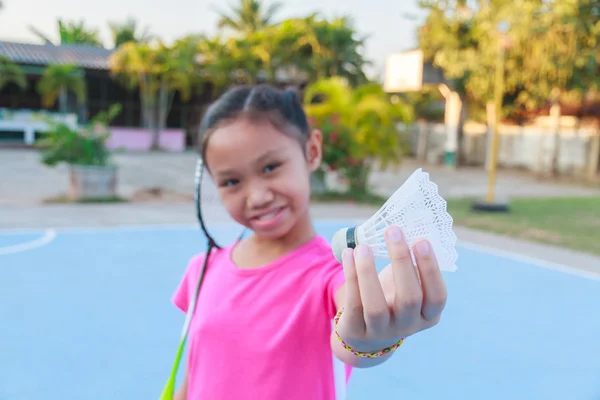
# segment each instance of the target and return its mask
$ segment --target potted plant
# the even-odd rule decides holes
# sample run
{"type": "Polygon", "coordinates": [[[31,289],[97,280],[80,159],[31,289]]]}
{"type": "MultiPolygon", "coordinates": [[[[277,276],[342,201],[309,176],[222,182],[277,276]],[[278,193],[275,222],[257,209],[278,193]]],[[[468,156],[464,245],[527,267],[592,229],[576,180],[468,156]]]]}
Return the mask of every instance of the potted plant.
{"type": "Polygon", "coordinates": [[[73,128],[63,123],[48,121],[50,129],[46,132],[38,142],[38,146],[41,150],[41,161],[46,165],[52,167],[64,162],[69,165],[70,181],[68,195],[69,199],[74,201],[105,200],[117,198],[117,166],[111,163],[109,150],[106,145],[106,140],[110,137],[109,124],[121,111],[121,104],[115,104],[106,111],[100,112],[85,125],[73,128]]]}

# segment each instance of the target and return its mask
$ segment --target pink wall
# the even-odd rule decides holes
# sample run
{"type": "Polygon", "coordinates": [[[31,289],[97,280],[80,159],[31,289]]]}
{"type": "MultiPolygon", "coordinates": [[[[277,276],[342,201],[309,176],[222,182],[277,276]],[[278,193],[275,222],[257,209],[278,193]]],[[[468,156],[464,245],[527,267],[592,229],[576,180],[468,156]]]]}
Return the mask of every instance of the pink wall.
{"type": "MultiPolygon", "coordinates": [[[[111,127],[111,136],[106,143],[109,148],[115,150],[122,149],[130,151],[146,151],[150,150],[152,139],[152,134],[147,129],[139,128],[133,128],[111,127]]],[[[161,134],[159,141],[159,147],[164,150],[176,152],[185,150],[185,131],[181,129],[165,129],[161,134]]]]}

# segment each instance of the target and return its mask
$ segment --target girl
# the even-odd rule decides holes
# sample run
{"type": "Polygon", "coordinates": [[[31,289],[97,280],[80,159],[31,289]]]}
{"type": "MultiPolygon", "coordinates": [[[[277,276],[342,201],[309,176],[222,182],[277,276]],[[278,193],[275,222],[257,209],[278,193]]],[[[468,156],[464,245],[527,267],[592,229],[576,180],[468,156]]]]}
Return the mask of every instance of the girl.
{"type": "MultiPolygon", "coordinates": [[[[228,247],[211,252],[204,281],[190,328],[187,373],[175,397],[179,400],[190,399],[333,400],[341,394],[335,383],[334,363],[343,362],[347,368],[346,380],[352,367],[363,368],[375,366],[389,359],[406,337],[437,324],[446,302],[446,289],[430,244],[425,240],[415,243],[416,269],[399,227],[392,227],[385,233],[392,263],[378,275],[370,248],[360,245],[343,253],[343,267],[335,260],[328,242],[316,233],[309,215],[310,176],[320,165],[322,136],[318,130],[311,130],[297,94],[290,90],[283,91],[267,86],[235,88],[226,93],[208,109],[202,124],[201,156],[217,186],[224,206],[233,219],[252,230],[253,235],[228,247]]],[[[205,253],[192,258],[173,298],[174,304],[185,312],[193,294],[205,253]]]]}

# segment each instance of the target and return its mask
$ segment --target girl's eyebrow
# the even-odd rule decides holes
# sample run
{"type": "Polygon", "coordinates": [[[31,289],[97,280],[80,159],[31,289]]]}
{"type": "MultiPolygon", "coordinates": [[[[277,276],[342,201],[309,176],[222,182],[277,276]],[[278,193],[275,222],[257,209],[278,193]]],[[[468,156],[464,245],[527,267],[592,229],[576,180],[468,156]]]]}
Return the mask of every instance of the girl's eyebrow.
{"type": "Polygon", "coordinates": [[[256,159],[255,164],[261,164],[265,162],[268,159],[272,158],[272,157],[280,154],[284,149],[284,147],[280,147],[278,148],[269,150],[256,159]]]}

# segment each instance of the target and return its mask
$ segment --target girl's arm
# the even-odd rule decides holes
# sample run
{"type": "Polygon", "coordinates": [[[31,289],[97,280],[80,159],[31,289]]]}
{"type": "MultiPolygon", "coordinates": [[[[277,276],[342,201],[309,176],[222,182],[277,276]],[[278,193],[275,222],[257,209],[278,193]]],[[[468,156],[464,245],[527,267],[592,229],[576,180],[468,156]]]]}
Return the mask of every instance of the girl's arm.
{"type": "Polygon", "coordinates": [[[175,394],[173,400],[187,400],[187,393],[188,379],[188,375],[187,370],[183,381],[181,385],[175,394]]]}

